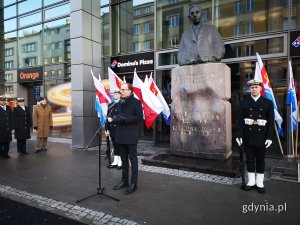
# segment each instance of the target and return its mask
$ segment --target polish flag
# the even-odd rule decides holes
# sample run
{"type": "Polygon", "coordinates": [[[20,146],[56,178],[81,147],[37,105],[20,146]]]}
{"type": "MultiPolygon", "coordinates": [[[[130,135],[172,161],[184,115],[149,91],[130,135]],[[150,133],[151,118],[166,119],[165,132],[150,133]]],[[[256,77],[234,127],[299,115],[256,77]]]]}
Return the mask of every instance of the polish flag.
{"type": "Polygon", "coordinates": [[[111,70],[108,66],[109,79],[110,89],[110,93],[114,93],[112,92],[117,91],[121,89],[121,86],[124,82],[111,70]]]}
{"type": "Polygon", "coordinates": [[[163,106],[162,114],[165,120],[167,125],[170,125],[170,109],[168,105],[156,84],[153,79],[152,76],[152,72],[148,80],[148,83],[150,87],[151,92],[155,95],[157,99],[163,106]]]}
{"type": "Polygon", "coordinates": [[[142,103],[145,119],[145,124],[148,129],[152,127],[153,123],[157,116],[161,113],[163,109],[163,105],[159,102],[155,95],[151,92],[149,88],[145,87],[145,85],[141,79],[138,76],[135,69],[134,73],[133,84],[133,85],[134,92],[135,94],[141,102],[142,103]]]}
{"type": "Polygon", "coordinates": [[[105,88],[101,81],[100,74],[99,76],[99,80],[96,78],[95,77],[92,70],[91,69],[91,73],[93,78],[94,85],[96,89],[96,93],[99,99],[100,103],[111,103],[111,100],[109,96],[109,93],[105,88]]]}

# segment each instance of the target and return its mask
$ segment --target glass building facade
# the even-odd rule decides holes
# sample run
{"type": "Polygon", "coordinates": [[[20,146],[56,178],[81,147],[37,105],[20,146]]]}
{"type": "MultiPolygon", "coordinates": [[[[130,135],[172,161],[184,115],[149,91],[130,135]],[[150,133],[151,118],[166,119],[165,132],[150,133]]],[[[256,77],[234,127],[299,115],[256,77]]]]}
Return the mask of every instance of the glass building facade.
{"type": "MultiPolygon", "coordinates": [[[[285,122],[286,114],[287,74],[288,59],[291,59],[297,89],[300,76],[300,46],[296,47],[291,44],[300,36],[300,0],[208,0],[100,0],[100,13],[101,41],[101,57],[98,61],[102,78],[107,78],[107,68],[111,66],[114,59],[129,61],[139,60],[145,56],[153,55],[153,66],[138,70],[138,74],[142,80],[151,73],[167,102],[171,104],[171,69],[177,66],[177,52],[182,33],[191,25],[188,18],[189,7],[193,4],[201,6],[203,10],[203,22],[214,24],[218,29],[224,40],[226,51],[223,62],[231,68],[231,75],[233,136],[235,136],[237,115],[240,102],[244,95],[248,94],[246,82],[254,76],[256,57],[256,52],[260,53],[272,84],[279,110],[285,122]]],[[[4,94],[12,100],[19,96],[25,97],[29,105],[34,105],[39,96],[48,96],[56,114],[57,124],[55,130],[58,135],[71,133],[71,97],[70,93],[72,76],[71,69],[70,21],[70,4],[73,0],[66,1],[52,0],[2,0],[0,6],[1,33],[0,58],[0,95],[4,94]],[[35,79],[30,75],[41,70],[40,76],[35,79]]],[[[158,144],[169,144],[170,129],[160,116],[156,121],[154,128],[144,129],[143,138],[153,141],[158,144]]],[[[128,82],[132,81],[134,68],[121,68],[117,74],[128,82]]],[[[76,52],[76,47],[71,49],[76,52]]]]}
{"type": "Polygon", "coordinates": [[[5,0],[0,2],[1,22],[1,50],[0,85],[0,94],[8,97],[9,104],[14,106],[16,97],[25,97],[27,105],[32,106],[38,102],[40,96],[46,96],[51,104],[53,111],[54,121],[55,125],[54,134],[70,136],[71,127],[71,114],[70,110],[71,104],[70,89],[71,73],[70,60],[71,62],[70,41],[70,1],[48,0],[5,0]],[[58,93],[56,87],[63,84],[58,93]],[[69,90],[65,87],[69,85],[69,90]]]}

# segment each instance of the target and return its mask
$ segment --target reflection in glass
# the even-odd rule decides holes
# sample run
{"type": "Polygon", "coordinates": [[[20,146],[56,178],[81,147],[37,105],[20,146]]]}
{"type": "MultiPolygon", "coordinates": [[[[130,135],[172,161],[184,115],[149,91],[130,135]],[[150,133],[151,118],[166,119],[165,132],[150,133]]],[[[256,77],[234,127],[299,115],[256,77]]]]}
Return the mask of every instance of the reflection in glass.
{"type": "Polygon", "coordinates": [[[42,15],[40,11],[39,13],[32,14],[28,16],[22,17],[19,18],[19,26],[21,27],[36,23],[41,22],[41,18],[42,20],[41,15],[42,15]]]}
{"type": "Polygon", "coordinates": [[[46,20],[56,17],[67,14],[71,13],[70,12],[70,4],[66,4],[64,5],[63,5],[53,8],[45,10],[45,20],[46,20]]]}
{"type": "Polygon", "coordinates": [[[122,2],[117,5],[112,5],[112,17],[111,32],[115,34],[112,38],[112,55],[116,55],[121,53],[138,52],[148,50],[154,48],[154,1],[128,1],[126,2],[122,2]]]}
{"type": "Polygon", "coordinates": [[[44,0],[44,6],[45,6],[58,2],[62,0],[44,0]]]}
{"type": "Polygon", "coordinates": [[[16,0],[4,0],[4,6],[6,6],[12,4],[16,2],[16,0]]]}
{"type": "Polygon", "coordinates": [[[66,19],[62,19],[44,24],[44,43],[43,50],[44,60],[43,58],[44,64],[48,65],[55,64],[55,65],[47,67],[49,71],[47,72],[47,76],[44,78],[60,78],[69,77],[68,73],[66,70],[65,62],[70,62],[71,58],[70,47],[70,22],[69,18],[64,18],[66,19]]]}
{"type": "Polygon", "coordinates": [[[280,38],[271,38],[269,39],[252,41],[235,43],[228,45],[230,44],[225,45],[226,53],[225,51],[224,59],[229,58],[234,58],[250,56],[255,56],[257,51],[260,55],[269,54],[283,53],[284,49],[284,45],[283,47],[284,42],[283,37],[278,37],[280,38]]]}
{"type": "MultiPolygon", "coordinates": [[[[254,0],[240,1],[226,1],[216,0],[215,3],[216,4],[215,8],[218,8],[220,12],[220,17],[215,13],[215,24],[218,28],[223,38],[228,38],[244,36],[261,33],[264,33],[272,31],[280,31],[288,28],[286,26],[288,19],[288,7],[283,7],[283,1],[254,0]]],[[[293,18],[292,23],[293,25],[293,18]]]]}
{"type": "Polygon", "coordinates": [[[7,8],[4,8],[4,19],[9,19],[7,18],[15,17],[16,15],[16,5],[14,5],[7,8]]]}
{"type": "Polygon", "coordinates": [[[17,28],[17,19],[13,19],[5,21],[4,26],[4,32],[8,32],[14,30],[18,29],[17,28]]]}
{"type": "Polygon", "coordinates": [[[18,4],[18,13],[21,14],[28,12],[29,12],[36,9],[41,8],[42,4],[41,6],[42,1],[32,0],[27,0],[18,4]]]}
{"type": "Polygon", "coordinates": [[[19,31],[19,40],[18,44],[19,54],[18,53],[19,61],[19,67],[21,68],[25,67],[36,66],[41,64],[41,54],[42,26],[40,25],[38,26],[30,27],[19,31]]]}
{"type": "Polygon", "coordinates": [[[110,54],[110,30],[111,30],[110,26],[109,7],[104,7],[106,8],[101,8],[101,16],[102,30],[101,35],[102,33],[101,41],[102,39],[102,55],[105,56],[110,54]]]}

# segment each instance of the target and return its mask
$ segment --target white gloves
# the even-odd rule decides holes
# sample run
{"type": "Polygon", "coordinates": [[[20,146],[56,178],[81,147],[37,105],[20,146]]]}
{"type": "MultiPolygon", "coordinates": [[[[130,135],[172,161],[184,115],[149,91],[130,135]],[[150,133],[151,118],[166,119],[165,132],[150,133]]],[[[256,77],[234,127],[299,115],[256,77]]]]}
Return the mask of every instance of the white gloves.
{"type": "Polygon", "coordinates": [[[105,131],[106,136],[108,137],[110,134],[109,130],[105,131]]]}
{"type": "Polygon", "coordinates": [[[245,118],[244,121],[246,125],[252,125],[254,121],[253,119],[245,118]]]}
{"type": "Polygon", "coordinates": [[[257,119],[257,124],[260,126],[265,126],[267,122],[267,120],[259,119],[257,119]]]}
{"type": "Polygon", "coordinates": [[[237,141],[238,146],[241,146],[243,142],[242,138],[236,138],[236,143],[237,141]]]}
{"type": "Polygon", "coordinates": [[[269,148],[272,143],[272,141],[268,139],[265,141],[265,148],[269,148]]]}
{"type": "Polygon", "coordinates": [[[114,120],[110,117],[107,118],[108,122],[112,122],[114,120]]]}
{"type": "Polygon", "coordinates": [[[13,130],[12,128],[11,133],[14,134],[15,132],[14,128],[13,130]]]}
{"type": "Polygon", "coordinates": [[[37,132],[37,130],[35,129],[33,129],[33,134],[36,134],[37,132]]]}

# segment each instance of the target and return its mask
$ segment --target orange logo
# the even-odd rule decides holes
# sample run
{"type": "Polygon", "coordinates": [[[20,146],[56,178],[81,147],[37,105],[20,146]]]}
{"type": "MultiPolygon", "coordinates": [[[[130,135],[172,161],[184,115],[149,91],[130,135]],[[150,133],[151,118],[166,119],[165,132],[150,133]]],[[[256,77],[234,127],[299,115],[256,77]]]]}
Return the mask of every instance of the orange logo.
{"type": "Polygon", "coordinates": [[[24,72],[20,73],[20,78],[21,80],[30,79],[34,80],[38,78],[40,75],[38,72],[28,73],[22,73],[24,72]]]}

